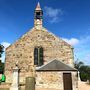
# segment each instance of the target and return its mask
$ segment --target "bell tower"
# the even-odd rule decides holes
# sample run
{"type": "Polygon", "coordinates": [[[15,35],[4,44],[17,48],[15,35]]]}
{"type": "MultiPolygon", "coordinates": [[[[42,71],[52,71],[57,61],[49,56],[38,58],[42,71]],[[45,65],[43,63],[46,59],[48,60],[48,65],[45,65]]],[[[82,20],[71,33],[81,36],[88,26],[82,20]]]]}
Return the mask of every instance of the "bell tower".
{"type": "Polygon", "coordinates": [[[41,10],[39,2],[38,3],[35,10],[34,15],[34,27],[37,29],[42,29],[42,21],[43,17],[42,19],[43,13],[43,11],[41,10]]]}

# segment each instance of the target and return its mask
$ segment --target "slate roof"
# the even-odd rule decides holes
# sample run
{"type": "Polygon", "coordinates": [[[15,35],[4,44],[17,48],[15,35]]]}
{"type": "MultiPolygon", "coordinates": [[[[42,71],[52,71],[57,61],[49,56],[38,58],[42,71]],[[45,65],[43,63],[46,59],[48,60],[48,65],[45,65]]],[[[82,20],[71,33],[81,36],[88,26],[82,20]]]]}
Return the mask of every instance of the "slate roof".
{"type": "Polygon", "coordinates": [[[41,66],[42,67],[38,67],[37,66],[36,71],[77,71],[75,68],[71,67],[70,66],[65,64],[62,62],[58,60],[54,60],[52,61],[51,61],[45,65],[41,66]]]}

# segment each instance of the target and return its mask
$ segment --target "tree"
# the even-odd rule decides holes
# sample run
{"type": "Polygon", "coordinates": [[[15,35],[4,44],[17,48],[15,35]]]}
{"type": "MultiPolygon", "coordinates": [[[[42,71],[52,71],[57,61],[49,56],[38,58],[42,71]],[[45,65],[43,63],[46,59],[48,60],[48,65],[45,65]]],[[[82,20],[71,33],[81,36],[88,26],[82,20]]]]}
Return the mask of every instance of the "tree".
{"type": "Polygon", "coordinates": [[[86,71],[87,75],[87,79],[89,82],[90,85],[90,66],[87,66],[86,71]]]}
{"type": "Polygon", "coordinates": [[[85,64],[81,61],[77,61],[79,60],[75,61],[74,66],[79,72],[80,67],[84,65],[85,64]]]}
{"type": "Polygon", "coordinates": [[[4,51],[4,46],[0,44],[0,59],[2,55],[2,54],[4,51]]]}
{"type": "Polygon", "coordinates": [[[87,72],[87,67],[89,67],[84,65],[79,68],[79,69],[81,81],[87,81],[87,75],[88,77],[87,72]]]}
{"type": "Polygon", "coordinates": [[[77,61],[79,60],[75,61],[75,64],[74,65],[76,69],[80,72],[80,77],[81,81],[87,81],[88,79],[90,85],[90,66],[85,65],[82,61],[77,61]]]}
{"type": "Polygon", "coordinates": [[[80,77],[82,81],[87,81],[88,79],[90,85],[90,66],[84,65],[79,68],[80,73],[80,77]]]}
{"type": "Polygon", "coordinates": [[[0,74],[3,74],[4,72],[4,62],[3,64],[0,60],[0,74]]]}
{"type": "MultiPolygon", "coordinates": [[[[1,62],[1,59],[0,62],[0,73],[3,73],[4,69],[4,63],[1,62]]],[[[2,53],[4,52],[4,46],[0,44],[0,59],[2,57],[2,53]]]]}

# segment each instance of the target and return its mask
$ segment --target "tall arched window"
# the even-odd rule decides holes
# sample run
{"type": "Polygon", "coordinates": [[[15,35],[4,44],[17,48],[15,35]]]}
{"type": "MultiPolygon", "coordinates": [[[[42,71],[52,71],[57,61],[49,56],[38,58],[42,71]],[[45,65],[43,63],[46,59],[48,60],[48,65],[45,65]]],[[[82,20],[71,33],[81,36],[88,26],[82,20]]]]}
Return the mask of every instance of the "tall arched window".
{"type": "Polygon", "coordinates": [[[34,65],[40,66],[43,65],[43,48],[41,47],[35,47],[34,50],[34,65]]]}

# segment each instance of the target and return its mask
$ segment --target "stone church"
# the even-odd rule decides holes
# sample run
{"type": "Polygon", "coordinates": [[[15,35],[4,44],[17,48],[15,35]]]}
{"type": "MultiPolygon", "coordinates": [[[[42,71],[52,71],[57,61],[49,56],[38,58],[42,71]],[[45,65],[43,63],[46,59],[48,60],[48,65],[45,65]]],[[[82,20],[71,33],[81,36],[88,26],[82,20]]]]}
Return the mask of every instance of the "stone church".
{"type": "Polygon", "coordinates": [[[6,83],[12,83],[12,70],[15,66],[17,64],[20,70],[19,74],[20,80],[19,78],[19,83],[25,83],[26,76],[27,77],[34,77],[36,82],[35,85],[36,87],[47,88],[54,88],[60,90],[77,90],[77,71],[78,70],[74,69],[74,58],[73,47],[64,41],[60,38],[59,38],[55,35],[47,30],[47,29],[43,27],[43,12],[41,8],[40,9],[40,4],[38,3],[34,12],[34,27],[31,29],[20,38],[14,43],[7,48],[6,51],[5,67],[6,83]]]}

